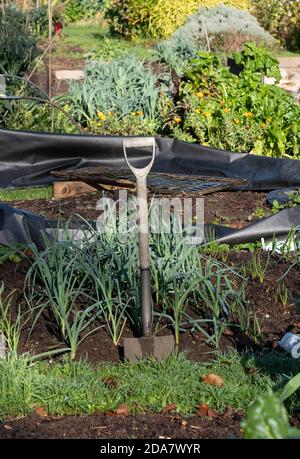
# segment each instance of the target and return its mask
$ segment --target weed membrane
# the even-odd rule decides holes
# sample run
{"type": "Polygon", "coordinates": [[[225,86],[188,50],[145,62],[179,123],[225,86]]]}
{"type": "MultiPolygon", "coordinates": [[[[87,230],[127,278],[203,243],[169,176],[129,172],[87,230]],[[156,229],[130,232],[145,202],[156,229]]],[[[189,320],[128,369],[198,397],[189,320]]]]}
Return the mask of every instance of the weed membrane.
{"type": "MultiPolygon", "coordinates": [[[[122,137],[50,134],[5,130],[0,130],[0,161],[2,173],[0,177],[0,187],[29,187],[48,184],[56,180],[50,173],[54,170],[66,171],[101,165],[120,169],[126,167],[122,147],[122,137]]],[[[288,187],[296,188],[300,186],[300,162],[295,160],[255,156],[250,154],[219,150],[168,138],[156,138],[157,153],[153,171],[162,173],[181,174],[229,178],[240,178],[247,181],[243,185],[229,188],[235,190],[270,191],[288,187]]],[[[219,225],[207,226],[206,231],[209,235],[212,231],[219,242],[233,244],[255,241],[265,238],[280,237],[284,239],[292,228],[297,228],[300,223],[300,209],[298,205],[294,208],[287,209],[238,229],[219,225]]],[[[2,204],[0,204],[0,243],[9,246],[19,243],[24,244],[31,242],[39,243],[41,230],[50,226],[43,217],[2,204]]],[[[142,162],[148,154],[140,150],[136,163],[142,162]]]]}

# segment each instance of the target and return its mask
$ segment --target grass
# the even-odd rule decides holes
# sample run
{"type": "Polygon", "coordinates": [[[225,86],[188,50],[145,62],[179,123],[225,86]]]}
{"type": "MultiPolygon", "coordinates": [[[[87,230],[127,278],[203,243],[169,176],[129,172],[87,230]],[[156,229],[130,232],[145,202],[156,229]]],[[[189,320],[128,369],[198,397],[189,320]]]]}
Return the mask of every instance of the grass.
{"type": "Polygon", "coordinates": [[[300,58],[300,50],[296,52],[290,51],[283,49],[279,49],[281,50],[276,50],[270,53],[273,57],[277,58],[284,57],[296,57],[300,58]]]}
{"type": "Polygon", "coordinates": [[[103,60],[118,57],[124,54],[131,54],[141,59],[153,59],[153,51],[150,49],[152,42],[140,40],[134,43],[117,36],[113,36],[105,22],[93,23],[68,24],[64,29],[62,36],[56,43],[55,48],[54,55],[58,57],[63,57],[67,54],[69,58],[78,59],[83,59],[87,53],[94,49],[99,56],[99,60],[102,56],[103,60]],[[71,47],[79,47],[73,50],[71,47]]]}
{"type": "Polygon", "coordinates": [[[10,189],[0,189],[0,201],[22,201],[40,199],[51,199],[53,196],[53,191],[52,186],[45,186],[43,187],[24,188],[10,189]]]}
{"type": "Polygon", "coordinates": [[[32,365],[26,356],[17,358],[13,356],[0,360],[0,418],[4,419],[13,416],[26,415],[41,405],[50,415],[69,415],[92,414],[98,411],[104,412],[115,409],[121,404],[127,404],[130,413],[159,413],[170,403],[175,403],[178,412],[184,415],[194,414],[199,403],[205,403],[221,412],[230,404],[235,410],[245,410],[249,404],[270,386],[277,387],[286,381],[283,373],[292,376],[300,371],[300,363],[288,357],[274,354],[263,357],[240,355],[234,350],[226,354],[221,354],[216,360],[206,364],[199,364],[188,361],[182,354],[159,363],[149,359],[134,365],[129,363],[113,364],[102,364],[94,367],[84,362],[67,362],[53,363],[39,362],[32,365]],[[214,373],[223,377],[225,384],[222,388],[203,383],[201,377],[209,373],[214,373]],[[258,372],[247,372],[247,368],[258,367],[258,372]],[[113,385],[104,382],[113,380],[113,385]]]}

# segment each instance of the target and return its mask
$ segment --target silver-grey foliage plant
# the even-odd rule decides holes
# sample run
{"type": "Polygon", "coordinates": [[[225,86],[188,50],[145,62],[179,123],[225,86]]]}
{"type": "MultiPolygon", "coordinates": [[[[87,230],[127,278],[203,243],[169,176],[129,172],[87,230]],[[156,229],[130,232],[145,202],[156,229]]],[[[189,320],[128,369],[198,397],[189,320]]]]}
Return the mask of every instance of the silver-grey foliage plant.
{"type": "Polygon", "coordinates": [[[240,35],[269,46],[275,44],[275,38],[262,28],[255,17],[247,11],[227,6],[222,4],[212,8],[201,7],[198,11],[189,17],[184,25],[177,30],[170,39],[160,42],[157,46],[158,53],[161,59],[173,68],[180,73],[185,68],[186,62],[194,54],[195,50],[208,50],[208,42],[212,42],[217,38],[229,34],[240,35]]]}

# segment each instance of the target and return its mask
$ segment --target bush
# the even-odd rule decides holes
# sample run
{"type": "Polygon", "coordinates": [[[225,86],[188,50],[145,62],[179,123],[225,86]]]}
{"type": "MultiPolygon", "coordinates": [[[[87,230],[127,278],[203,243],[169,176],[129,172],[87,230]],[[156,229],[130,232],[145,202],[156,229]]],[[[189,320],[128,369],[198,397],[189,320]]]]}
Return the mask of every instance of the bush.
{"type": "Polygon", "coordinates": [[[126,125],[135,132],[135,127],[140,134],[144,127],[152,133],[158,115],[157,108],[159,101],[159,90],[156,84],[156,78],[149,69],[145,68],[142,62],[132,57],[127,57],[120,59],[114,60],[109,63],[97,62],[91,62],[86,66],[84,83],[77,82],[70,84],[67,100],[70,105],[72,113],[80,123],[99,133],[123,133],[126,125]]]}
{"type": "MultiPolygon", "coordinates": [[[[0,102],[0,114],[7,113],[7,115],[0,117],[0,128],[36,132],[50,132],[74,134],[79,134],[78,130],[70,121],[66,115],[60,111],[52,108],[45,104],[41,104],[30,101],[18,101],[14,104],[7,101],[0,102]]],[[[64,111],[70,111],[68,106],[63,107],[64,111]]]]}
{"type": "Polygon", "coordinates": [[[168,123],[171,135],[185,140],[194,141],[204,145],[234,151],[242,151],[271,156],[279,156],[300,157],[300,129],[299,125],[300,107],[285,91],[278,87],[266,85],[261,83],[263,76],[275,77],[278,82],[280,75],[278,63],[270,56],[264,48],[257,48],[254,44],[248,43],[243,52],[234,54],[234,62],[242,67],[242,71],[239,76],[232,74],[227,67],[222,66],[217,55],[210,53],[198,53],[198,57],[192,61],[190,67],[185,73],[180,86],[179,97],[168,123]]]}
{"type": "Polygon", "coordinates": [[[281,44],[292,50],[300,50],[300,4],[299,0],[252,0],[253,7],[253,11],[262,26],[277,38],[280,40],[281,44]]]}
{"type": "Polygon", "coordinates": [[[216,4],[223,3],[241,8],[247,8],[250,4],[249,0],[186,0],[113,0],[111,5],[107,10],[106,15],[113,31],[118,33],[131,39],[138,37],[149,38],[166,38],[172,35],[173,32],[184,23],[188,16],[192,14],[201,6],[215,6],[216,4]]]}
{"type": "Polygon", "coordinates": [[[109,0],[71,0],[66,6],[64,13],[64,19],[70,23],[92,18],[98,13],[103,13],[109,3],[109,0]]]}
{"type": "Polygon", "coordinates": [[[36,39],[28,33],[26,22],[26,16],[18,9],[12,7],[8,7],[3,10],[0,8],[0,71],[3,73],[7,73],[17,75],[24,75],[26,71],[31,65],[34,60],[38,55],[39,51],[36,45],[36,39]]]}
{"type": "Polygon", "coordinates": [[[42,7],[32,9],[29,13],[28,16],[28,23],[29,31],[34,35],[38,37],[44,36],[48,36],[48,11],[47,6],[40,6],[42,7]]]}
{"type": "Polygon", "coordinates": [[[174,33],[171,39],[167,41],[163,41],[157,45],[159,59],[167,64],[180,74],[186,66],[188,59],[194,56],[196,50],[207,50],[209,41],[210,50],[228,52],[240,50],[247,41],[252,41],[270,46],[275,42],[274,38],[259,25],[256,18],[246,11],[224,5],[220,5],[213,8],[200,8],[196,13],[189,17],[186,23],[174,33]]]}
{"type": "Polygon", "coordinates": [[[193,15],[188,19],[184,26],[177,30],[173,36],[173,39],[183,38],[192,41],[201,49],[207,48],[207,37],[210,44],[211,49],[217,51],[223,50],[226,36],[242,37],[242,45],[250,39],[258,43],[263,43],[266,45],[272,45],[275,41],[273,37],[260,26],[256,18],[247,11],[223,5],[219,5],[213,8],[201,8],[193,15]]]}
{"type": "Polygon", "coordinates": [[[159,60],[164,63],[168,65],[170,68],[175,70],[178,74],[182,74],[188,63],[191,58],[195,57],[197,52],[198,48],[193,41],[187,38],[183,37],[179,37],[175,39],[160,41],[156,46],[157,51],[159,60]]]}

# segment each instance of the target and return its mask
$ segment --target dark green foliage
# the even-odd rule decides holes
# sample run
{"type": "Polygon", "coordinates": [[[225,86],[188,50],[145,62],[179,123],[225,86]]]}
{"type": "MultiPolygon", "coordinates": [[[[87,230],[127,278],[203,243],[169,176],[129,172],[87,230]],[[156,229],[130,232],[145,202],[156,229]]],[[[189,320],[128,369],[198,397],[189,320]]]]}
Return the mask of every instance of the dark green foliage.
{"type": "Polygon", "coordinates": [[[8,7],[3,10],[0,8],[0,72],[18,75],[23,75],[31,65],[35,58],[39,55],[39,51],[36,45],[36,40],[28,31],[26,23],[26,16],[20,11],[12,7],[8,7]]]}
{"type": "Polygon", "coordinates": [[[71,0],[67,5],[64,11],[63,16],[67,23],[71,22],[76,22],[80,20],[91,19],[89,18],[94,18],[97,13],[102,13],[106,8],[110,2],[107,0],[71,0]]]}
{"type": "Polygon", "coordinates": [[[287,413],[284,406],[272,391],[270,388],[268,391],[258,397],[258,398],[250,407],[247,412],[247,416],[245,420],[242,424],[245,434],[245,439],[277,439],[300,438],[300,430],[297,429],[290,426],[287,413]]]}
{"type": "Polygon", "coordinates": [[[218,55],[210,53],[200,52],[196,59],[191,60],[190,65],[186,70],[180,86],[179,97],[175,106],[174,116],[169,123],[172,135],[187,140],[196,141],[204,145],[235,151],[243,151],[270,156],[282,156],[299,157],[300,151],[300,130],[299,126],[300,108],[293,98],[282,89],[274,85],[268,85],[261,83],[264,76],[274,77],[278,81],[280,74],[277,62],[262,47],[258,47],[253,43],[247,43],[243,51],[239,53],[234,53],[234,62],[240,66],[241,73],[237,75],[233,74],[222,64],[218,55]]]}

